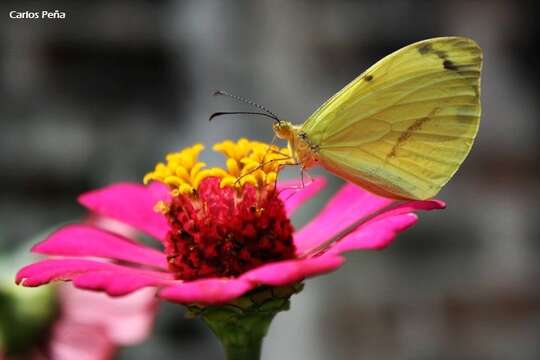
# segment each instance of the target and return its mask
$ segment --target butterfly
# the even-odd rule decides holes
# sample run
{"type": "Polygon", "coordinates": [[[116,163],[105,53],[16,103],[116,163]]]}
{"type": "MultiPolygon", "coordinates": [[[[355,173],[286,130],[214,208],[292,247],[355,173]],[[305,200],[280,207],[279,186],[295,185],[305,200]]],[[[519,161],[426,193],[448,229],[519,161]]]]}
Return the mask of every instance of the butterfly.
{"type": "Polygon", "coordinates": [[[434,197],[456,172],[470,151],[478,131],[481,111],[480,96],[480,76],[482,64],[482,50],[473,40],[462,37],[439,37],[425,40],[408,45],[385,57],[369,68],[323,104],[302,124],[297,125],[279,118],[261,106],[274,120],[273,130],[278,138],[287,140],[290,153],[295,162],[306,169],[319,165],[330,172],[375,194],[394,199],[428,199],[434,197]]]}

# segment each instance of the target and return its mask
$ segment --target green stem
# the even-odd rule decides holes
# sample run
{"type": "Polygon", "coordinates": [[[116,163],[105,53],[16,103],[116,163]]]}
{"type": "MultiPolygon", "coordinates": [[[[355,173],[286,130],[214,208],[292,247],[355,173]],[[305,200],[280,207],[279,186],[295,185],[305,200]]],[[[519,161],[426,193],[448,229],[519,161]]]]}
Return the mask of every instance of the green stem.
{"type": "Polygon", "coordinates": [[[259,360],[261,356],[262,343],[262,339],[261,339],[253,343],[248,344],[244,347],[224,346],[225,351],[227,360],[259,360]]]}
{"type": "Polygon", "coordinates": [[[291,295],[298,292],[302,289],[301,283],[289,286],[276,288],[262,287],[257,289],[229,304],[204,307],[194,305],[187,308],[192,315],[200,315],[205,322],[220,341],[223,347],[227,360],[259,360],[261,356],[262,343],[272,321],[276,314],[289,309],[289,300],[291,295]]]}
{"type": "Polygon", "coordinates": [[[203,315],[204,320],[221,342],[225,352],[227,360],[256,360],[260,359],[263,339],[267,332],[272,320],[277,312],[267,313],[259,313],[251,312],[245,313],[237,309],[225,308],[214,308],[203,315]]]}

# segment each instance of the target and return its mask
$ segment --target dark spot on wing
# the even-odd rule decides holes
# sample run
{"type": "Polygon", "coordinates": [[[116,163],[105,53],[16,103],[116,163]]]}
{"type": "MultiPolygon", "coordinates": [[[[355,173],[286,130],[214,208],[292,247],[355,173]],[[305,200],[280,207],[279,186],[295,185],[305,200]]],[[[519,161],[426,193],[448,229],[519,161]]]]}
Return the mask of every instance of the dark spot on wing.
{"type": "Polygon", "coordinates": [[[448,55],[446,52],[447,51],[437,50],[435,51],[434,51],[437,56],[441,59],[445,59],[449,56],[448,55]]]}
{"type": "Polygon", "coordinates": [[[414,132],[419,130],[428,121],[432,119],[434,114],[438,112],[441,108],[434,108],[426,117],[415,120],[413,124],[412,124],[400,135],[389,154],[387,155],[387,159],[391,158],[396,156],[396,152],[399,146],[406,141],[412,136],[414,132]]]}
{"type": "Polygon", "coordinates": [[[368,75],[364,77],[365,80],[369,82],[369,81],[373,80],[373,76],[372,75],[368,75]]]}
{"type": "Polygon", "coordinates": [[[458,70],[458,66],[453,62],[450,60],[447,59],[443,61],[443,67],[448,70],[456,71],[458,70]]]}
{"type": "Polygon", "coordinates": [[[432,45],[429,43],[425,43],[418,47],[418,52],[423,55],[424,55],[432,51],[432,45]]]}
{"type": "Polygon", "coordinates": [[[446,51],[442,50],[438,50],[434,49],[432,45],[429,43],[425,44],[424,44],[418,48],[419,53],[423,55],[425,55],[431,53],[435,54],[435,55],[441,59],[446,59],[448,58],[448,54],[446,51]]]}
{"type": "Polygon", "coordinates": [[[430,120],[430,116],[418,119],[403,132],[399,137],[396,143],[393,147],[389,154],[388,153],[387,158],[391,158],[396,156],[396,152],[398,147],[412,136],[413,132],[418,130],[422,127],[424,123],[430,120]]]}

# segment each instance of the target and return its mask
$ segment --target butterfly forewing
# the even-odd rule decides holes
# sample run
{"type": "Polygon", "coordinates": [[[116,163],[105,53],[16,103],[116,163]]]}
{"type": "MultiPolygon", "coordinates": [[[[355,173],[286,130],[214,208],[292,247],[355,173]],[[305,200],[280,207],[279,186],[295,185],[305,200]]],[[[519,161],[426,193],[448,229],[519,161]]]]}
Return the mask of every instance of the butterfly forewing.
{"type": "Polygon", "coordinates": [[[479,87],[482,58],[481,50],[475,42],[470,39],[455,37],[429,39],[409,45],[382,59],[354,80],[320,107],[302,126],[302,130],[317,148],[321,165],[340,176],[379,194],[396,198],[423,199],[433,197],[456,171],[470,150],[478,129],[480,114],[480,92],[479,87]]]}

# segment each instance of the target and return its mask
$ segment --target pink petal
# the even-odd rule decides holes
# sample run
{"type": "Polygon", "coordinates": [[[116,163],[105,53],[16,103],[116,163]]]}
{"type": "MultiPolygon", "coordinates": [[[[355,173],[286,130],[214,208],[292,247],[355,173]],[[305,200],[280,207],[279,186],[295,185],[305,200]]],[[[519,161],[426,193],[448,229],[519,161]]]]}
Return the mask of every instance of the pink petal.
{"type": "Polygon", "coordinates": [[[389,245],[399,233],[405,231],[416,223],[418,218],[414,213],[407,213],[405,214],[389,216],[382,219],[371,221],[361,226],[339,241],[334,244],[323,256],[339,254],[347,251],[365,249],[381,249],[389,245]]]}
{"type": "Polygon", "coordinates": [[[301,254],[321,244],[349,227],[362,218],[385,207],[395,201],[394,200],[378,196],[368,192],[357,186],[352,184],[345,184],[338,192],[328,203],[322,211],[312,220],[295,234],[295,244],[297,248],[297,252],[301,254]]]}
{"type": "Polygon", "coordinates": [[[213,278],[180,283],[164,288],[159,291],[159,297],[168,300],[181,303],[189,303],[198,302],[208,304],[218,304],[233,300],[259,285],[266,285],[275,286],[291,284],[301,280],[307,277],[331,271],[337,268],[343,264],[344,258],[337,256],[325,256],[314,258],[283,261],[262,266],[246,273],[238,278],[229,279],[221,278],[222,279],[213,278]]]}
{"type": "Polygon", "coordinates": [[[340,267],[345,261],[343,257],[337,256],[324,256],[304,259],[299,259],[277,262],[261,266],[248,272],[241,276],[241,279],[245,279],[256,284],[261,284],[265,285],[278,286],[291,284],[299,281],[305,278],[332,271],[340,267]]]}
{"type": "Polygon", "coordinates": [[[316,177],[310,182],[303,185],[299,179],[280,181],[278,185],[279,196],[285,204],[285,206],[288,216],[291,216],[298,207],[318,193],[326,184],[326,179],[323,177],[316,177]]]}
{"type": "Polygon", "coordinates": [[[157,267],[163,269],[167,269],[166,258],[164,254],[154,249],[140,245],[122,237],[87,225],[68,225],[56,231],[45,240],[34,246],[32,250],[40,254],[70,256],[88,256],[103,257],[118,260],[122,260],[157,267]]]}
{"type": "Polygon", "coordinates": [[[333,238],[347,231],[359,230],[361,225],[387,217],[412,212],[418,210],[426,210],[441,209],[445,207],[444,202],[438,200],[410,201],[401,203],[394,200],[378,196],[370,193],[353,184],[347,184],[341,188],[337,195],[333,198],[316,218],[294,235],[298,254],[305,254],[321,246],[333,238]]]}
{"type": "Polygon", "coordinates": [[[48,259],[27,266],[20,270],[16,277],[16,283],[29,287],[33,287],[48,283],[56,280],[73,281],[74,285],[79,288],[93,290],[101,290],[106,292],[112,296],[122,296],[145,287],[154,287],[166,285],[170,285],[173,281],[173,276],[169,273],[146,270],[136,269],[110,263],[79,259],[48,259]]]}
{"type": "Polygon", "coordinates": [[[346,251],[357,250],[381,249],[389,245],[399,233],[405,231],[416,223],[419,218],[412,212],[420,210],[426,211],[445,208],[445,202],[438,200],[427,200],[423,201],[412,201],[401,203],[396,203],[390,208],[375,215],[359,225],[347,235],[332,244],[332,245],[326,254],[340,254],[346,251]]]}
{"type": "Polygon", "coordinates": [[[82,194],[78,199],[81,204],[90,210],[100,215],[110,217],[126,223],[160,240],[164,239],[169,228],[165,216],[154,211],[154,207],[157,202],[169,198],[165,186],[155,182],[151,186],[147,187],[138,184],[124,183],[115,184],[104,188],[82,194]]]}
{"type": "Polygon", "coordinates": [[[154,289],[143,289],[120,298],[111,298],[106,294],[77,289],[72,286],[62,285],[59,290],[62,312],[61,320],[91,326],[97,325],[104,330],[108,336],[115,344],[124,345],[133,345],[143,340],[150,334],[154,320],[157,302],[154,289]]]}
{"type": "Polygon", "coordinates": [[[446,208],[446,203],[440,200],[434,199],[432,200],[428,200],[408,201],[400,204],[396,206],[390,210],[383,213],[379,215],[373,219],[401,214],[418,211],[419,210],[424,211],[437,210],[446,208]]]}
{"type": "Polygon", "coordinates": [[[232,279],[225,279],[212,278],[187,282],[182,283],[165,288],[159,291],[159,297],[165,299],[175,302],[184,303],[196,303],[215,304],[224,303],[235,299],[253,288],[255,286],[247,281],[240,278],[232,279]]]}

